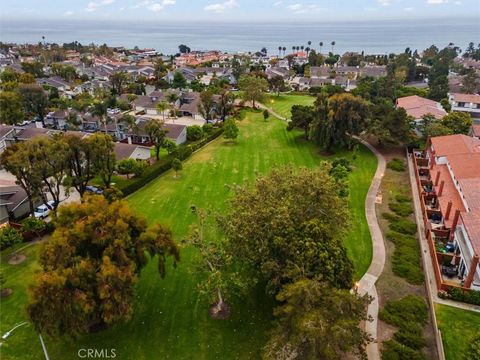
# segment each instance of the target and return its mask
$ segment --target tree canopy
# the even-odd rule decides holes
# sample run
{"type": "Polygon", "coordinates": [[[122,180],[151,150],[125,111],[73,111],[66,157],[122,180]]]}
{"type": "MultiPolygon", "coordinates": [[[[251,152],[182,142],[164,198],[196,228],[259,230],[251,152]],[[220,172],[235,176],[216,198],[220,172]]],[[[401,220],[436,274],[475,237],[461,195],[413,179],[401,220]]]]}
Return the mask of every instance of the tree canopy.
{"type": "Polygon", "coordinates": [[[147,228],[145,220],[132,214],[125,202],[121,201],[108,202],[103,196],[88,196],[83,203],[62,206],[55,221],[56,229],[49,241],[43,247],[40,254],[41,271],[35,276],[35,284],[31,287],[27,312],[37,331],[44,332],[54,336],[68,335],[75,336],[89,331],[95,328],[109,326],[119,321],[129,319],[133,312],[134,288],[141,270],[148,262],[147,253],[153,258],[158,255],[158,265],[160,276],[165,277],[166,258],[171,257],[175,264],[179,259],[179,253],[169,229],[157,224],[147,228]]]}
{"type": "Polygon", "coordinates": [[[352,263],[348,258],[342,241],[348,222],[346,199],[338,197],[339,185],[328,173],[329,167],[325,165],[316,170],[286,168],[274,169],[269,175],[258,178],[253,186],[236,187],[234,197],[230,202],[230,211],[219,219],[219,223],[227,239],[230,252],[247,267],[251,267],[267,282],[268,290],[273,293],[277,292],[283,284],[288,283],[300,278],[319,278],[332,285],[342,288],[350,288],[354,269],[352,263]]]}

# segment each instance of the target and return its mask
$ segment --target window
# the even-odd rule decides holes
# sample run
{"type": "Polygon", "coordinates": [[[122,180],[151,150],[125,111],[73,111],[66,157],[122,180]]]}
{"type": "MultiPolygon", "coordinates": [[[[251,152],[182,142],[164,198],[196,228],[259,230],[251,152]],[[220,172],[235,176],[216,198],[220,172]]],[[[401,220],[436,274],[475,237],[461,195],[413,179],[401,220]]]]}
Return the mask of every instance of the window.
{"type": "Polygon", "coordinates": [[[458,102],[458,107],[465,107],[465,102],[458,102]]]}

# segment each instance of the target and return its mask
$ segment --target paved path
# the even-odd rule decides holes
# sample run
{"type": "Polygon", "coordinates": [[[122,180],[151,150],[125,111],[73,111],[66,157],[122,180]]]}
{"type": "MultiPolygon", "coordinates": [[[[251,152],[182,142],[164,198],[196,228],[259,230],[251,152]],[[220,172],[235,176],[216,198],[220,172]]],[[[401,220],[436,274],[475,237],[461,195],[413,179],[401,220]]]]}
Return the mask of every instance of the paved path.
{"type": "Polygon", "coordinates": [[[284,117],[283,117],[277,113],[271,108],[261,103],[257,102],[256,104],[258,107],[258,108],[266,110],[273,116],[283,121],[288,121],[288,119],[284,117]]]}
{"type": "MultiPolygon", "coordinates": [[[[372,180],[365,202],[365,210],[367,221],[371,235],[373,248],[372,261],[367,271],[358,283],[358,291],[360,295],[369,294],[373,299],[367,310],[367,315],[374,321],[369,321],[365,322],[365,331],[371,335],[374,341],[367,346],[367,355],[369,360],[380,360],[381,357],[377,341],[377,333],[379,305],[378,296],[375,284],[384,269],[386,254],[385,246],[383,236],[378,221],[376,213],[376,199],[386,168],[386,161],[382,154],[374,147],[367,142],[357,137],[356,137],[361,143],[371,150],[373,154],[377,157],[378,163],[376,172],[372,180]]],[[[289,120],[276,113],[270,108],[258,102],[258,107],[268,110],[270,114],[284,121],[289,120]]]]}
{"type": "Polygon", "coordinates": [[[365,324],[365,331],[373,337],[374,341],[367,346],[367,355],[369,360],[380,360],[380,354],[377,339],[378,314],[379,308],[378,296],[375,285],[384,268],[386,253],[383,236],[377,219],[375,202],[386,167],[386,161],[382,154],[377,151],[373,146],[363,140],[359,139],[363,144],[372,151],[377,158],[378,162],[377,169],[366,197],[365,206],[366,217],[372,239],[373,249],[372,261],[365,275],[360,279],[359,284],[358,291],[360,295],[369,294],[373,299],[372,303],[368,306],[367,313],[374,320],[365,324]]]}

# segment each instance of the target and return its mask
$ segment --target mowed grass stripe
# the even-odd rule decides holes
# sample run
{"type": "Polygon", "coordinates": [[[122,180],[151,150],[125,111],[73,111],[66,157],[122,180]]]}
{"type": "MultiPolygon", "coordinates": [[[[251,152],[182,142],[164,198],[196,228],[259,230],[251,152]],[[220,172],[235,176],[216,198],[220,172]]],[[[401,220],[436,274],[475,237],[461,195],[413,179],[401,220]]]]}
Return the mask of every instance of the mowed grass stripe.
{"type": "MultiPolygon", "coordinates": [[[[254,290],[244,298],[232,300],[232,317],[225,321],[214,321],[208,317],[208,300],[198,295],[197,284],[200,279],[192,263],[193,250],[186,248],[181,250],[181,261],[176,271],[168,267],[167,278],[162,281],[158,276],[156,262],[152,261],[143,271],[138,285],[134,316],[128,323],[73,341],[47,339],[51,359],[77,359],[78,348],[116,348],[118,359],[259,359],[259,353],[268,336],[272,318],[272,300],[266,296],[261,288],[254,290]]],[[[144,187],[127,199],[133,209],[144,216],[151,223],[158,221],[170,225],[178,243],[188,232],[189,225],[195,222],[195,216],[190,210],[191,205],[221,213],[225,208],[225,201],[232,193],[227,185],[238,184],[254,180],[256,171],[265,174],[273,167],[287,164],[311,167],[318,166],[323,159],[315,146],[304,141],[299,131],[286,132],[285,123],[272,118],[264,123],[262,113],[249,113],[246,120],[239,122],[240,134],[237,145],[225,144],[224,139],[218,139],[185,161],[181,177],[174,179],[174,172],[170,171],[144,187]]],[[[365,195],[376,167],[376,158],[363,147],[354,163],[357,167],[351,176],[351,206],[355,211],[350,234],[345,240],[348,251],[355,263],[357,279],[363,274],[370,264],[371,244],[363,211],[365,195]]],[[[38,341],[33,331],[19,331],[15,336],[15,347],[2,348],[2,359],[17,359],[20,350],[24,359],[36,359],[41,357],[41,350],[31,346],[38,341]]],[[[2,331],[26,317],[20,310],[13,310],[9,317],[9,311],[1,311],[2,331]]],[[[26,286],[30,281],[33,269],[27,268],[24,274],[20,268],[17,277],[27,280],[21,286],[26,286]]],[[[351,158],[349,152],[335,155],[351,158]]],[[[219,234],[209,233],[211,237],[218,238],[219,234]]],[[[21,305],[24,298],[17,305],[21,305]]]]}

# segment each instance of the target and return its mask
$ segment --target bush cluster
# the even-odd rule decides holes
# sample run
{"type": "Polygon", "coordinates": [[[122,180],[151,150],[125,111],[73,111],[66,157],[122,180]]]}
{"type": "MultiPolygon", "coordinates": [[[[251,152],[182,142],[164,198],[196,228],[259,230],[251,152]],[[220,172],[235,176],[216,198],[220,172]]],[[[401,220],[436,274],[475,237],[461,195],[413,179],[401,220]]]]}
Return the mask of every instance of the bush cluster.
{"type": "Polygon", "coordinates": [[[382,353],[382,360],[407,359],[422,360],[426,358],[421,350],[426,344],[422,331],[428,320],[428,310],[424,300],[420,296],[410,295],[395,301],[389,301],[379,315],[380,319],[399,328],[391,340],[384,342],[384,347],[382,353]]]}
{"type": "Polygon", "coordinates": [[[387,168],[393,170],[393,171],[402,172],[406,170],[406,166],[404,161],[400,159],[396,158],[390,160],[387,165],[387,168]]]}
{"type": "Polygon", "coordinates": [[[480,291],[464,291],[458,288],[451,288],[446,291],[440,291],[438,294],[440,298],[453,300],[480,306],[480,291]]]}
{"type": "Polygon", "coordinates": [[[123,197],[131,194],[159,176],[172,168],[172,163],[175,158],[177,158],[182,161],[190,157],[192,153],[204,146],[211,141],[220,136],[223,132],[223,128],[217,128],[212,130],[210,135],[192,144],[179,146],[174,152],[162,158],[154,164],[144,170],[141,176],[131,179],[118,186],[118,190],[122,191],[123,197]]]}
{"type": "Polygon", "coordinates": [[[386,237],[395,244],[394,256],[392,258],[392,270],[396,275],[405,279],[410,283],[419,285],[423,283],[424,277],[421,266],[419,253],[420,251],[419,245],[417,240],[414,236],[402,234],[394,231],[391,231],[387,233],[386,237]]]}

